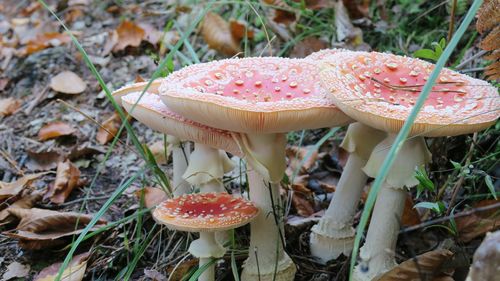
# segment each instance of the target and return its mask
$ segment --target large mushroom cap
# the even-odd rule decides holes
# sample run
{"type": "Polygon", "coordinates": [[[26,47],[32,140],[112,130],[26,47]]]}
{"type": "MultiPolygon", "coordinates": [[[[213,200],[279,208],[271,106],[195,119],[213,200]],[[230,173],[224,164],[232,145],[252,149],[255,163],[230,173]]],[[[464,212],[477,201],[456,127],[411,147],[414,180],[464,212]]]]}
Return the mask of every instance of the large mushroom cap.
{"type": "Polygon", "coordinates": [[[165,105],[161,101],[158,95],[147,92],[140,98],[141,92],[132,92],[122,97],[122,105],[129,114],[139,121],[152,129],[166,134],[173,135],[181,139],[203,144],[229,152],[233,154],[241,156],[242,154],[236,143],[232,137],[230,132],[210,127],[190,120],[172,111],[165,105]],[[137,104],[132,111],[132,107],[137,104]]]}
{"type": "MultiPolygon", "coordinates": [[[[418,59],[382,53],[350,52],[343,52],[335,55],[331,64],[327,63],[323,64],[320,77],[325,87],[330,89],[331,97],[337,106],[354,119],[380,130],[394,133],[399,131],[407,118],[431,72],[434,68],[433,64],[418,59]]],[[[412,128],[411,134],[425,136],[450,136],[464,134],[482,130],[493,124],[500,114],[500,101],[497,89],[484,81],[472,78],[448,69],[443,69],[440,74],[433,89],[418,116],[412,128]]]]}
{"type": "Polygon", "coordinates": [[[260,211],[253,203],[242,198],[235,198],[226,193],[199,193],[197,194],[186,194],[163,202],[154,210],[153,215],[156,221],[172,229],[191,232],[210,232],[227,230],[236,228],[245,225],[255,218],[260,211]]]}
{"type": "Polygon", "coordinates": [[[326,97],[327,91],[322,88],[318,80],[319,70],[317,66],[309,60],[268,57],[258,58],[230,59],[189,66],[171,75],[169,80],[176,82],[162,83],[159,89],[163,101],[173,110],[196,121],[215,127],[237,132],[252,133],[278,133],[304,129],[309,129],[344,125],[353,121],[342,112],[326,97]],[[176,75],[183,79],[175,79],[176,75]],[[188,72],[190,77],[185,77],[188,72]]]}

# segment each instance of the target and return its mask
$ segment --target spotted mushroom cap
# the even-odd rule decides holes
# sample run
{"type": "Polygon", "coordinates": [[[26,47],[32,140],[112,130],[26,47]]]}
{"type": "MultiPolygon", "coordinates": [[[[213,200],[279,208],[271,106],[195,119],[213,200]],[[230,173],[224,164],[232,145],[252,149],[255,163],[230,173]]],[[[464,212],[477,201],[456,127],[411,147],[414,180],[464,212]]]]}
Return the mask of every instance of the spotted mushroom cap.
{"type": "MultiPolygon", "coordinates": [[[[127,85],[124,86],[112,92],[112,95],[116,102],[121,105],[122,100],[120,99],[124,96],[130,93],[134,92],[143,91],[147,85],[148,81],[144,82],[140,82],[127,85]]],[[[147,92],[152,93],[158,94],[158,89],[161,83],[166,78],[158,78],[153,81],[147,90],[147,92]]]]}
{"type": "Polygon", "coordinates": [[[142,91],[130,93],[122,97],[122,105],[129,114],[142,123],[151,128],[162,133],[175,136],[183,140],[187,140],[203,144],[229,152],[233,154],[241,156],[242,152],[232,137],[230,132],[210,127],[190,120],[172,111],[165,105],[161,101],[159,95],[146,92],[139,101],[142,91]],[[132,106],[139,100],[136,106],[131,112],[132,106]]]}
{"type": "Polygon", "coordinates": [[[164,224],[171,229],[192,232],[207,232],[220,231],[232,229],[245,225],[254,219],[260,211],[253,203],[242,198],[235,198],[231,195],[227,193],[198,193],[196,194],[187,194],[161,202],[154,211],[153,216],[158,223],[164,224]]]}
{"type": "Polygon", "coordinates": [[[162,83],[159,89],[163,102],[169,105],[171,109],[198,122],[214,127],[237,132],[250,133],[280,133],[303,129],[310,129],[345,125],[353,121],[342,112],[326,97],[328,93],[321,86],[318,79],[319,71],[317,65],[307,60],[270,57],[230,59],[194,65],[183,68],[170,76],[173,83],[162,83]],[[174,79],[177,75],[185,79],[174,79]]]}
{"type": "MultiPolygon", "coordinates": [[[[330,96],[337,106],[354,119],[377,129],[391,133],[395,133],[399,131],[407,118],[431,72],[434,68],[433,64],[417,59],[389,54],[373,52],[345,52],[336,54],[333,63],[323,63],[320,78],[325,87],[330,89],[330,96]]],[[[432,136],[452,136],[474,132],[487,128],[495,122],[500,114],[500,101],[497,89],[484,81],[472,78],[449,69],[443,69],[440,74],[433,89],[416,119],[411,131],[411,135],[432,136]]]]}

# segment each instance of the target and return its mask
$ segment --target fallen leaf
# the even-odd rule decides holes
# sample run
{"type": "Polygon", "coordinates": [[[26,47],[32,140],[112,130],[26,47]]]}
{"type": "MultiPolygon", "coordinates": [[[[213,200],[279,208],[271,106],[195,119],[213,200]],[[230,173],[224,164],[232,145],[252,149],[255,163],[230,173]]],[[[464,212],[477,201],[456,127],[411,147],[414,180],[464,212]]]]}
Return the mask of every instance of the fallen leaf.
{"type": "Polygon", "coordinates": [[[313,205],[310,200],[307,200],[303,194],[299,193],[294,193],[292,197],[292,204],[297,211],[297,214],[303,217],[308,217],[314,214],[314,210],[313,205]]]}
{"type": "Polygon", "coordinates": [[[167,161],[170,156],[172,146],[170,144],[166,146],[165,145],[164,141],[158,141],[149,146],[149,149],[153,155],[157,163],[162,165],[167,164],[167,161]]]}
{"type": "Polygon", "coordinates": [[[43,141],[55,138],[62,136],[65,136],[73,134],[76,130],[71,126],[66,123],[58,121],[55,122],[49,123],[43,126],[40,130],[38,134],[38,140],[43,141]]]}
{"type": "Polygon", "coordinates": [[[56,204],[60,204],[64,203],[66,199],[74,188],[81,186],[82,182],[80,180],[80,172],[78,168],[72,163],[68,160],[65,161],[58,164],[55,181],[53,185],[49,186],[47,193],[45,195],[46,198],[50,198],[50,201],[56,204]]]}
{"type": "Polygon", "coordinates": [[[293,48],[290,54],[290,57],[301,58],[303,58],[309,55],[314,52],[324,49],[328,47],[328,43],[315,37],[308,37],[303,40],[297,43],[293,48]]]}
{"type": "MultiPolygon", "coordinates": [[[[86,252],[79,255],[74,256],[62,274],[61,281],[81,281],[84,277],[88,259],[90,255],[90,252],[86,252]]],[[[59,262],[51,265],[45,268],[35,277],[34,281],[54,281],[62,264],[63,263],[59,262]]]]}
{"type": "Polygon", "coordinates": [[[221,53],[229,56],[233,56],[241,52],[239,44],[236,40],[231,34],[231,29],[228,23],[220,16],[214,13],[210,12],[206,14],[202,24],[201,33],[205,41],[209,47],[221,53]]]}
{"type": "Polygon", "coordinates": [[[79,94],[85,91],[87,85],[78,75],[73,72],[69,71],[64,71],[51,78],[50,85],[51,89],[58,92],[66,94],[79,94]]]}
{"type": "MultiPolygon", "coordinates": [[[[34,250],[45,249],[63,244],[67,241],[63,238],[69,238],[74,235],[81,233],[84,227],[92,220],[93,216],[74,212],[61,212],[43,209],[34,208],[30,209],[12,209],[8,212],[21,220],[19,224],[15,230],[4,232],[5,235],[12,238],[18,239],[18,243],[21,248],[34,250]]],[[[101,218],[91,230],[95,230],[107,223],[101,218]]]]}
{"type": "Polygon", "coordinates": [[[363,34],[362,30],[358,27],[354,27],[349,16],[347,10],[342,1],[336,1],[335,4],[335,22],[337,38],[336,37],[337,41],[342,42],[338,47],[343,47],[348,49],[359,50],[369,50],[370,46],[366,44],[363,40],[363,34]]]}
{"type": "Polygon", "coordinates": [[[84,144],[74,146],[68,154],[67,157],[72,161],[91,156],[97,154],[102,154],[106,152],[104,149],[97,147],[90,145],[92,144],[86,143],[82,143],[84,144]]]}
{"type": "Polygon", "coordinates": [[[113,115],[104,121],[98,131],[96,136],[96,140],[101,144],[103,145],[105,144],[114,138],[116,133],[117,133],[121,125],[121,119],[118,113],[114,112],[113,115]]]}
{"type": "Polygon", "coordinates": [[[115,52],[124,50],[128,46],[134,47],[138,47],[141,43],[145,35],[144,29],[134,23],[126,20],[121,22],[119,26],[117,27],[116,31],[118,38],[116,45],[114,45],[113,50],[115,52]]]}
{"type": "Polygon", "coordinates": [[[144,204],[146,208],[151,208],[156,206],[160,203],[164,201],[168,198],[166,194],[163,190],[159,188],[149,187],[145,187],[144,189],[138,190],[135,193],[138,199],[140,199],[142,195],[143,191],[144,193],[144,204]]]}
{"type": "Polygon", "coordinates": [[[270,14],[270,18],[275,22],[279,24],[285,25],[289,25],[295,22],[297,18],[295,13],[291,12],[292,8],[283,0],[263,0],[263,2],[269,5],[274,7],[278,7],[280,9],[273,8],[270,14]]]}
{"type": "Polygon", "coordinates": [[[414,202],[410,193],[407,194],[401,221],[403,227],[408,227],[416,225],[420,223],[421,223],[420,216],[418,212],[414,207],[414,202]]]}
{"type": "Polygon", "coordinates": [[[453,253],[451,251],[444,249],[440,249],[428,252],[427,252],[416,257],[414,259],[410,259],[398,265],[391,270],[380,277],[379,281],[406,281],[411,280],[415,281],[422,280],[435,280],[435,278],[440,278],[447,275],[449,273],[443,271],[442,265],[453,257],[453,253]]]}
{"type": "MultiPolygon", "coordinates": [[[[488,232],[493,231],[500,228],[500,221],[499,219],[500,215],[499,208],[498,208],[487,211],[473,213],[470,215],[456,218],[455,222],[458,233],[458,237],[460,241],[464,242],[468,242],[474,239],[483,235],[488,232]]],[[[499,200],[485,200],[477,202],[473,206],[473,208],[478,208],[483,207],[494,204],[498,204],[499,200]]]]}
{"type": "Polygon", "coordinates": [[[37,202],[41,200],[42,196],[41,192],[26,192],[29,194],[25,195],[22,195],[21,198],[1,211],[0,212],[0,225],[12,223],[14,220],[15,222],[15,217],[10,214],[9,210],[16,208],[24,209],[28,209],[32,208],[35,204],[37,202]]]}
{"type": "Polygon", "coordinates": [[[189,272],[193,267],[198,266],[199,260],[196,258],[192,258],[184,260],[179,264],[174,265],[170,265],[167,267],[167,271],[169,275],[169,279],[172,280],[183,280],[184,276],[188,276],[189,272]]]}
{"type": "Polygon", "coordinates": [[[236,39],[239,43],[243,38],[247,37],[248,39],[252,39],[254,36],[254,31],[249,28],[248,28],[246,23],[242,21],[232,19],[229,23],[232,37],[236,39]]]}
{"type": "Polygon", "coordinates": [[[65,22],[70,23],[74,22],[83,16],[84,14],[83,10],[79,8],[72,8],[74,9],[70,9],[66,12],[64,17],[65,21],[65,22]]]}
{"type": "Polygon", "coordinates": [[[295,174],[299,175],[306,174],[315,164],[318,158],[318,152],[313,145],[303,147],[293,146],[288,146],[286,149],[286,155],[288,159],[287,175],[291,176],[295,174]],[[312,154],[309,155],[309,153],[312,149],[312,154]]]}
{"type": "Polygon", "coordinates": [[[8,116],[12,114],[20,108],[21,104],[21,100],[16,99],[12,98],[6,98],[4,99],[0,99],[0,117],[3,117],[8,116]]]}
{"type": "Polygon", "coordinates": [[[47,174],[47,172],[42,172],[44,173],[39,173],[26,175],[20,178],[13,182],[8,183],[4,182],[0,182],[0,202],[7,199],[11,197],[17,196],[23,189],[33,181],[37,179],[43,175],[47,174]]]}
{"type": "Polygon", "coordinates": [[[354,1],[350,0],[343,0],[343,4],[344,4],[351,18],[356,19],[369,16],[369,8],[371,1],[369,0],[354,1]]]}
{"type": "Polygon", "coordinates": [[[64,160],[64,156],[59,152],[54,150],[48,151],[34,152],[36,151],[27,150],[28,158],[25,164],[29,171],[44,171],[51,170],[57,167],[57,163],[64,160]]]}
{"type": "Polygon", "coordinates": [[[52,32],[48,32],[46,33],[37,35],[34,39],[28,41],[25,49],[19,52],[24,55],[29,55],[42,50],[50,47],[57,46],[71,42],[70,36],[64,33],[52,32]]]}
{"type": "Polygon", "coordinates": [[[146,23],[139,23],[138,26],[144,30],[144,37],[141,39],[148,42],[154,46],[156,45],[162,40],[163,36],[163,32],[160,31],[151,25],[146,23]]]}
{"type": "Polygon", "coordinates": [[[31,2],[28,6],[24,8],[20,11],[20,15],[24,16],[22,17],[27,17],[31,15],[33,13],[38,10],[42,7],[40,3],[38,2],[31,2]]]}
{"type": "Polygon", "coordinates": [[[7,266],[6,272],[2,275],[2,280],[9,280],[15,278],[23,278],[29,275],[30,267],[29,265],[24,265],[18,262],[14,262],[7,266]]]}

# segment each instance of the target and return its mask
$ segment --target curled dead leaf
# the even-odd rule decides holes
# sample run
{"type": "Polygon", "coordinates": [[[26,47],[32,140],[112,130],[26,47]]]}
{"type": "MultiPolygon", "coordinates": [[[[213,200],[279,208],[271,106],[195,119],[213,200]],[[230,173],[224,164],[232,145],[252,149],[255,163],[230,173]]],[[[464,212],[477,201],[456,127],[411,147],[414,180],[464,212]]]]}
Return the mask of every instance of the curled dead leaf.
{"type": "MultiPolygon", "coordinates": [[[[468,242],[474,239],[483,235],[488,232],[493,231],[500,228],[500,221],[499,219],[500,215],[499,208],[498,208],[488,211],[472,213],[471,215],[456,218],[455,222],[458,233],[458,237],[460,241],[464,242],[468,242]]],[[[473,205],[474,208],[478,208],[485,207],[489,205],[497,204],[500,202],[497,200],[484,200],[478,202],[473,205]]]]}
{"type": "Polygon", "coordinates": [[[130,21],[125,20],[120,23],[116,30],[117,37],[117,41],[113,48],[114,52],[125,50],[124,49],[129,46],[134,47],[138,47],[141,43],[145,36],[145,32],[143,28],[136,24],[130,21]]]}
{"type": "Polygon", "coordinates": [[[221,53],[229,56],[233,56],[241,52],[240,46],[238,41],[233,37],[231,33],[231,29],[227,21],[220,16],[214,13],[210,12],[205,15],[202,26],[201,33],[205,41],[209,47],[221,53]]]}
{"type": "Polygon", "coordinates": [[[156,206],[160,203],[167,199],[168,199],[167,194],[160,188],[149,187],[145,187],[145,188],[136,191],[135,194],[139,200],[143,196],[144,200],[144,204],[147,208],[151,208],[156,206]]]}
{"type": "Polygon", "coordinates": [[[35,38],[27,42],[26,48],[19,52],[24,55],[29,55],[33,53],[37,52],[50,47],[57,46],[71,42],[70,36],[64,33],[52,32],[48,32],[46,33],[37,35],[35,38]]]}
{"type": "Polygon", "coordinates": [[[11,115],[19,109],[21,105],[21,100],[16,99],[12,98],[7,98],[3,99],[0,99],[0,117],[3,117],[11,115]]]}
{"type": "Polygon", "coordinates": [[[58,121],[56,122],[48,123],[41,128],[38,134],[38,140],[43,141],[63,136],[71,135],[77,131],[71,126],[66,123],[58,121]]]}
{"type": "Polygon", "coordinates": [[[41,200],[42,196],[41,192],[40,192],[34,191],[36,192],[25,192],[26,194],[25,196],[24,194],[20,196],[21,198],[10,205],[6,208],[0,211],[0,225],[12,223],[14,220],[15,222],[15,217],[10,214],[9,210],[16,208],[24,209],[28,209],[32,208],[35,204],[37,202],[41,200]]]}
{"type": "Polygon", "coordinates": [[[46,198],[50,198],[51,202],[56,204],[60,204],[64,203],[66,199],[74,188],[81,186],[82,182],[80,179],[80,172],[78,168],[72,163],[68,159],[64,162],[60,162],[57,167],[56,177],[55,181],[53,185],[49,186],[48,190],[45,196],[46,198]]]}
{"type": "Polygon", "coordinates": [[[85,91],[87,85],[78,75],[73,72],[69,71],[64,71],[51,78],[50,85],[51,89],[58,92],[66,94],[79,94],[85,91]]]}
{"type": "Polygon", "coordinates": [[[96,140],[101,144],[103,145],[105,144],[114,138],[120,127],[122,122],[120,117],[118,113],[114,112],[113,115],[104,121],[98,131],[96,136],[96,140]]]}
{"type": "Polygon", "coordinates": [[[42,172],[44,173],[39,173],[26,175],[20,178],[13,182],[8,183],[4,182],[0,182],[0,202],[1,202],[9,198],[16,196],[27,186],[33,181],[37,179],[43,175],[47,174],[47,172],[42,172]]]}
{"type": "MultiPolygon", "coordinates": [[[[36,208],[28,209],[14,209],[9,210],[10,214],[16,216],[21,220],[16,229],[12,231],[4,232],[5,235],[18,240],[19,246],[24,249],[34,249],[32,250],[44,249],[64,244],[66,241],[65,239],[82,232],[83,228],[92,220],[93,216],[74,212],[61,212],[36,208]]],[[[91,230],[95,230],[107,223],[101,218],[91,230]]]]}
{"type": "Polygon", "coordinates": [[[407,281],[430,280],[434,280],[437,278],[446,277],[450,272],[443,272],[442,265],[453,257],[453,253],[446,249],[439,249],[433,251],[427,252],[418,256],[413,259],[408,260],[400,264],[385,274],[378,280],[383,281],[407,281]]]}
{"type": "Polygon", "coordinates": [[[25,165],[29,170],[34,171],[44,171],[51,170],[57,167],[57,163],[64,160],[64,156],[61,152],[53,150],[49,151],[44,151],[38,152],[29,150],[27,151],[28,159],[25,165]]]}
{"type": "MultiPolygon", "coordinates": [[[[74,256],[62,274],[61,281],[80,281],[84,278],[85,272],[87,265],[87,261],[90,255],[90,252],[86,252],[81,254],[74,256]]],[[[59,262],[51,265],[45,268],[35,277],[34,281],[52,281],[56,279],[59,270],[62,264],[63,263],[59,262]]]]}

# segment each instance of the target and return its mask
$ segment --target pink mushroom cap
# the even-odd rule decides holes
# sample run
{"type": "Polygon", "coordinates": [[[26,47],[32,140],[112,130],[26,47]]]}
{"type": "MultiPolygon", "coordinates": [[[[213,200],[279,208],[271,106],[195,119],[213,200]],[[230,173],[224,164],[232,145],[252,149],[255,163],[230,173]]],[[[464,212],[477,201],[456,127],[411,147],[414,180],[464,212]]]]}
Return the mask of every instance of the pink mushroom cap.
{"type": "MultiPolygon", "coordinates": [[[[329,89],[331,98],[337,106],[354,119],[377,129],[392,133],[398,133],[408,116],[431,72],[434,68],[433,64],[417,59],[389,54],[373,52],[341,52],[332,57],[331,62],[326,58],[321,71],[321,79],[325,87],[329,89]]],[[[411,135],[432,136],[451,136],[480,131],[490,126],[498,119],[500,112],[500,101],[497,89],[486,82],[448,69],[443,69],[440,74],[429,96],[419,114],[411,130],[411,135]]]]}
{"type": "Polygon", "coordinates": [[[188,66],[172,74],[168,83],[164,82],[159,89],[162,100],[173,110],[196,121],[214,127],[237,132],[250,133],[282,133],[296,130],[340,126],[353,122],[327,98],[327,92],[319,82],[319,67],[311,61],[300,59],[292,59],[269,57],[255,58],[230,59],[188,66]]]}
{"type": "Polygon", "coordinates": [[[259,210],[253,203],[242,198],[235,198],[231,195],[227,193],[199,193],[195,194],[186,194],[163,202],[154,210],[153,215],[156,221],[172,229],[191,232],[210,232],[234,229],[248,223],[258,215],[259,210]]]}

